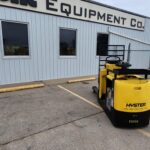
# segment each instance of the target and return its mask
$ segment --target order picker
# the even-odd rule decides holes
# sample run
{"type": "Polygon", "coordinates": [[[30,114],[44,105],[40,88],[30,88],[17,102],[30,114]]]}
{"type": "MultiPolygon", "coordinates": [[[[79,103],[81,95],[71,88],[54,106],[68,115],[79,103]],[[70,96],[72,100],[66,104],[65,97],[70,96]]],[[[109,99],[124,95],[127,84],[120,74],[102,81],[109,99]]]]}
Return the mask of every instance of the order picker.
{"type": "Polygon", "coordinates": [[[107,115],[110,119],[114,126],[119,127],[143,127],[148,125],[149,124],[150,114],[150,79],[148,79],[148,75],[150,75],[150,70],[142,69],[130,69],[128,68],[132,66],[128,63],[124,62],[125,54],[125,46],[121,45],[109,45],[108,48],[114,50],[108,50],[107,53],[103,54],[99,58],[99,68],[98,83],[98,87],[93,87],[93,92],[97,94],[99,103],[104,110],[107,115]],[[105,57],[105,59],[101,59],[101,57],[105,57]],[[103,70],[100,66],[104,66],[103,70]]]}

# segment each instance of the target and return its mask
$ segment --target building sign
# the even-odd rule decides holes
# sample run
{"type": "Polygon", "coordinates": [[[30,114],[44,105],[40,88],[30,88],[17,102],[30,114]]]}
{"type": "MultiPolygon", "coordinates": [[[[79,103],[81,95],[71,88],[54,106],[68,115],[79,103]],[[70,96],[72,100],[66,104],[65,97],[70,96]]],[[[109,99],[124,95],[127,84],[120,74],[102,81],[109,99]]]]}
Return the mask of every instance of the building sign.
{"type": "Polygon", "coordinates": [[[93,22],[110,25],[127,28],[139,30],[144,31],[145,19],[146,18],[131,14],[121,11],[95,4],[86,1],[80,0],[0,0],[0,5],[16,8],[17,8],[39,12],[54,15],[70,18],[76,19],[93,22]]]}

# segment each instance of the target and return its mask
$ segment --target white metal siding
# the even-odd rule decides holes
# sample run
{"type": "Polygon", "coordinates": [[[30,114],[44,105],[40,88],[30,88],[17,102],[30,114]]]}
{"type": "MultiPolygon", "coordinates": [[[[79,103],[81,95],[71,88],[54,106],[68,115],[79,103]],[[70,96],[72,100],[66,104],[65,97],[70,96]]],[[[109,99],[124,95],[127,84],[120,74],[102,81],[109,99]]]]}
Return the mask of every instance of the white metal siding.
{"type": "MultiPolygon", "coordinates": [[[[9,8],[0,7],[0,20],[5,20],[21,22],[25,22],[29,24],[29,32],[30,48],[31,56],[28,58],[3,58],[2,37],[0,33],[0,85],[13,83],[17,83],[33,81],[54,79],[79,76],[84,76],[97,74],[98,69],[98,57],[96,57],[97,33],[108,33],[108,26],[99,24],[81,21],[59,17],[47,15],[31,12],[9,8]],[[59,31],[60,27],[67,28],[77,29],[77,56],[74,58],[61,58],[59,55],[59,31]]],[[[135,37],[141,40],[146,41],[150,43],[150,20],[147,18],[145,32],[137,31],[126,29],[121,28],[111,27],[111,30],[128,36],[135,37]]],[[[132,48],[136,49],[150,49],[150,46],[147,46],[134,41],[119,37],[115,35],[110,34],[110,44],[126,44],[126,46],[130,43],[132,43],[132,48]]],[[[136,66],[136,55],[132,57],[132,61],[136,66]]],[[[147,64],[143,63],[145,62],[141,60],[140,64],[145,67],[147,64]]],[[[144,59],[149,56],[143,55],[144,59]]]]}

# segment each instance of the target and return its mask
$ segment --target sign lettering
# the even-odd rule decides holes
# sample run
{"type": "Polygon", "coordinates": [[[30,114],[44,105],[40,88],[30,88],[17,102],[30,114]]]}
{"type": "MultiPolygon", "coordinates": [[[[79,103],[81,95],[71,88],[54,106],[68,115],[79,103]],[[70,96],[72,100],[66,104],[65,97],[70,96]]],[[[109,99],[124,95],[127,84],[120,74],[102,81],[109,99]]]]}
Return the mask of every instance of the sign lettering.
{"type": "Polygon", "coordinates": [[[129,108],[134,107],[145,107],[146,105],[146,103],[136,103],[132,104],[130,103],[125,105],[127,106],[125,107],[131,107],[129,108]]]}
{"type": "Polygon", "coordinates": [[[96,4],[95,4],[81,0],[0,0],[0,5],[4,6],[8,6],[10,7],[23,9],[38,12],[54,15],[70,18],[82,20],[87,21],[104,24],[110,25],[127,28],[134,29],[142,31],[144,30],[145,22],[145,18],[143,17],[131,14],[117,10],[96,4]]]}
{"type": "MultiPolygon", "coordinates": [[[[36,7],[35,8],[37,7],[37,2],[34,0],[11,0],[9,1],[13,4],[19,4],[24,6],[28,6],[28,5],[32,7],[36,7]]],[[[3,1],[6,2],[10,0],[0,0],[1,1],[3,1]]]]}

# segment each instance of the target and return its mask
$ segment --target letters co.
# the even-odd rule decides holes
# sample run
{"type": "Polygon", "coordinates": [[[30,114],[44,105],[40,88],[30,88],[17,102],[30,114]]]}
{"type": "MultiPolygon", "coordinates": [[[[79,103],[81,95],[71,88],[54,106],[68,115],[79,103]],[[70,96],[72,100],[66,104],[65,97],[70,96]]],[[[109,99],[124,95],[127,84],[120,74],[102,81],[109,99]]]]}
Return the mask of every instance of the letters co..
{"type": "Polygon", "coordinates": [[[98,5],[88,2],[80,0],[75,0],[77,1],[71,0],[0,0],[0,4],[7,5],[17,8],[17,6],[18,6],[24,9],[49,14],[77,19],[93,22],[105,24],[122,27],[126,28],[130,28],[138,30],[144,30],[145,20],[143,17],[118,10],[112,8],[108,8],[104,6],[98,5]]]}

